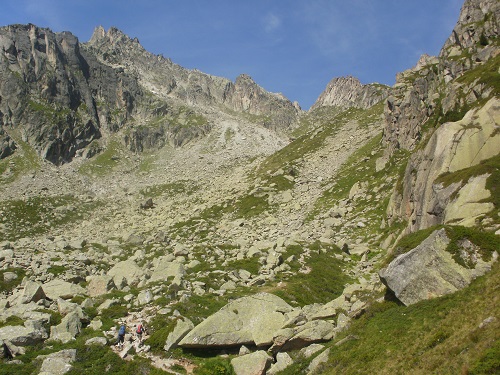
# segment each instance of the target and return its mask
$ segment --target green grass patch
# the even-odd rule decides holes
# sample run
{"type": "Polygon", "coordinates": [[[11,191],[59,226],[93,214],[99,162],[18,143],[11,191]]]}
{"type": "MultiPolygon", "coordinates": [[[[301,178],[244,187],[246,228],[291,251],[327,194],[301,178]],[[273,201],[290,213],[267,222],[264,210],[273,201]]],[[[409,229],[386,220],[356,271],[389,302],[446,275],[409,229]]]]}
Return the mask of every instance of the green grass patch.
{"type": "Polygon", "coordinates": [[[24,268],[10,267],[0,271],[0,292],[9,292],[11,291],[21,283],[23,279],[26,274],[26,270],[24,268]],[[6,281],[4,278],[4,274],[8,272],[11,272],[16,274],[17,276],[18,277],[10,281],[6,281]]]}
{"type": "Polygon", "coordinates": [[[21,318],[17,316],[8,316],[4,321],[0,321],[0,329],[1,327],[10,326],[24,326],[24,320],[21,318]]]}
{"type": "Polygon", "coordinates": [[[350,329],[336,338],[336,342],[350,334],[356,336],[357,340],[348,341],[339,346],[332,345],[328,364],[322,373],[327,374],[372,374],[375,368],[379,374],[452,374],[469,373],[494,374],[498,369],[498,333],[500,329],[500,321],[497,319],[483,328],[479,328],[481,322],[490,316],[498,316],[500,312],[498,301],[498,285],[500,285],[500,265],[497,261],[490,273],[475,280],[471,286],[453,294],[431,300],[423,301],[408,307],[400,306],[392,302],[374,303],[359,320],[353,321],[350,329]]]}
{"type": "Polygon", "coordinates": [[[315,303],[325,303],[330,301],[341,295],[345,285],[352,280],[342,272],[343,263],[334,257],[334,254],[340,254],[341,250],[334,245],[328,245],[317,242],[311,245],[317,247],[321,250],[312,251],[310,256],[306,262],[309,269],[307,273],[297,272],[290,276],[281,276],[281,281],[285,282],[285,287],[272,291],[277,295],[292,304],[305,305],[315,303]]]}
{"type": "Polygon", "coordinates": [[[168,336],[174,329],[177,323],[177,319],[171,319],[170,316],[162,315],[158,314],[149,322],[148,327],[148,332],[149,336],[147,340],[145,340],[145,345],[150,345],[153,353],[164,353],[164,347],[168,336]]]}
{"type": "Polygon", "coordinates": [[[0,222],[6,224],[4,231],[5,239],[14,240],[24,237],[45,233],[57,227],[82,220],[87,214],[95,208],[98,203],[94,202],[86,203],[72,196],[67,195],[50,197],[36,196],[21,200],[0,201],[0,222]]]}
{"type": "Polygon", "coordinates": [[[199,366],[194,371],[194,375],[234,375],[235,373],[230,362],[229,358],[216,357],[214,358],[210,358],[200,362],[199,366]]]}
{"type": "Polygon", "coordinates": [[[113,171],[120,163],[120,156],[124,149],[122,145],[117,141],[111,141],[103,152],[95,156],[80,166],[79,171],[82,174],[90,176],[96,175],[97,176],[103,176],[113,171]]]}
{"type": "Polygon", "coordinates": [[[485,232],[474,228],[459,226],[446,226],[446,232],[450,240],[450,244],[448,245],[446,250],[452,254],[455,261],[462,266],[473,269],[474,265],[470,259],[465,259],[460,255],[464,248],[459,244],[466,239],[478,247],[479,254],[484,261],[490,261],[494,252],[500,250],[500,236],[494,234],[489,232],[485,232]]]}
{"type": "Polygon", "coordinates": [[[254,275],[258,274],[260,266],[260,265],[259,261],[257,257],[253,257],[251,258],[247,258],[239,260],[236,260],[228,263],[226,267],[225,266],[226,270],[238,270],[243,269],[249,272],[253,275],[254,275]]]}

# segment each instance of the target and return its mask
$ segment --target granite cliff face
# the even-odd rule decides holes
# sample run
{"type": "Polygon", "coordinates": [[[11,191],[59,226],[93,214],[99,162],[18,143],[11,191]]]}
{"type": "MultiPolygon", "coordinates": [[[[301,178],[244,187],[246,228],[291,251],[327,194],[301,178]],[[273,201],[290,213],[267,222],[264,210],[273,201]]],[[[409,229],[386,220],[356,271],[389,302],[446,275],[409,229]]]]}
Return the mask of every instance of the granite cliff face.
{"type": "Polygon", "coordinates": [[[278,132],[285,132],[295,125],[298,110],[289,100],[280,95],[266,92],[249,77],[242,74],[234,83],[229,80],[185,69],[160,56],[146,52],[136,39],[132,39],[113,27],[107,32],[98,27],[89,42],[83,45],[69,32],[57,33],[31,25],[14,25],[0,28],[0,47],[2,55],[0,63],[0,121],[3,128],[0,140],[2,158],[14,151],[16,136],[35,148],[41,157],[58,165],[70,161],[78,150],[82,150],[93,141],[121,131],[123,141],[134,151],[161,147],[167,143],[179,147],[194,138],[206,135],[212,127],[214,119],[220,117],[214,109],[219,105],[228,110],[255,115],[258,124],[278,132]]]}
{"type": "MultiPolygon", "coordinates": [[[[393,218],[402,218],[409,223],[405,232],[412,232],[445,223],[460,223],[471,227],[494,207],[480,204],[485,186],[463,177],[460,181],[457,172],[469,170],[470,176],[478,175],[473,168],[485,160],[497,156],[499,151],[499,141],[497,129],[499,125],[498,111],[499,107],[497,98],[499,93],[494,76],[498,73],[499,61],[498,41],[500,10],[500,4],[495,1],[466,1],[457,24],[441,51],[439,57],[422,56],[416,67],[398,75],[396,84],[392,89],[386,103],[385,112],[386,121],[383,139],[387,145],[386,154],[390,154],[399,149],[414,150],[408,163],[403,180],[403,191],[395,191],[387,212],[393,218]],[[461,215],[449,215],[450,207],[463,204],[465,191],[469,191],[467,200],[470,210],[463,207],[461,215]],[[442,175],[455,173],[457,177],[453,184],[443,183],[442,175]]],[[[489,172],[484,178],[493,178],[489,172]]]]}
{"type": "Polygon", "coordinates": [[[344,109],[352,107],[366,109],[380,102],[386,98],[389,91],[389,87],[381,84],[372,84],[362,85],[358,79],[351,76],[332,79],[311,108],[311,110],[326,106],[337,107],[344,109]]]}

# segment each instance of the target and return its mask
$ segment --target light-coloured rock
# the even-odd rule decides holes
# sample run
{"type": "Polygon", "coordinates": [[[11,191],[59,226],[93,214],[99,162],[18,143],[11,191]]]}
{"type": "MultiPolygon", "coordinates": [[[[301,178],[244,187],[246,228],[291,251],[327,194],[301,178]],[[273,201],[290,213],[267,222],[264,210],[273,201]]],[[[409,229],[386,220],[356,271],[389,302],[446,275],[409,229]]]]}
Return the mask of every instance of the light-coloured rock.
{"type": "Polygon", "coordinates": [[[114,282],[117,287],[122,284],[122,280],[125,279],[127,285],[136,285],[145,274],[145,271],[140,268],[134,260],[129,259],[117,263],[108,271],[108,275],[113,277],[114,282]]]}
{"type": "Polygon", "coordinates": [[[269,367],[271,363],[272,359],[265,351],[260,350],[253,353],[231,359],[231,364],[233,368],[236,375],[264,375],[269,367]]]}
{"type": "Polygon", "coordinates": [[[55,279],[46,283],[42,286],[46,296],[52,300],[57,300],[57,298],[70,299],[77,295],[86,295],[86,290],[79,285],[71,283],[58,279],[55,279]]]}
{"type": "Polygon", "coordinates": [[[318,352],[324,349],[325,346],[321,344],[312,344],[308,346],[303,348],[299,350],[300,355],[301,355],[306,358],[309,358],[318,352]]]}
{"type": "Polygon", "coordinates": [[[165,344],[164,349],[167,351],[176,347],[179,342],[194,328],[194,324],[188,319],[183,317],[178,320],[174,329],[168,336],[165,344]]]}
{"type": "Polygon", "coordinates": [[[36,302],[47,297],[43,289],[41,284],[30,280],[28,280],[25,285],[25,286],[21,295],[20,302],[25,304],[31,302],[36,302]]]}
{"type": "Polygon", "coordinates": [[[151,290],[149,289],[144,290],[140,291],[137,297],[137,304],[141,306],[149,303],[153,300],[153,294],[151,290]]]}
{"type": "Polygon", "coordinates": [[[327,362],[330,351],[330,348],[328,348],[312,360],[307,369],[307,374],[315,374],[319,373],[320,370],[321,372],[321,365],[327,362]]]}
{"type": "Polygon", "coordinates": [[[87,289],[87,294],[91,297],[95,297],[109,293],[112,290],[116,288],[113,278],[113,276],[109,275],[100,275],[96,276],[92,276],[86,279],[88,280],[87,289]]]}
{"type": "Polygon", "coordinates": [[[17,346],[27,346],[35,344],[42,341],[48,337],[47,333],[41,324],[36,323],[32,321],[27,321],[24,326],[5,326],[0,328],[0,340],[8,341],[17,346]]]}
{"type": "Polygon", "coordinates": [[[272,375],[284,370],[285,369],[293,364],[293,360],[288,353],[277,353],[276,358],[276,363],[272,364],[268,371],[267,370],[266,375],[272,375]]]}
{"type": "Polygon", "coordinates": [[[75,311],[70,313],[64,317],[59,325],[51,327],[50,340],[57,340],[66,343],[75,339],[76,335],[81,332],[82,324],[78,312],[75,311]]]}
{"type": "Polygon", "coordinates": [[[43,361],[39,375],[62,375],[68,372],[72,369],[71,363],[76,360],[76,349],[67,349],[48,355],[43,361]]]}
{"type": "Polygon", "coordinates": [[[294,309],[280,298],[269,293],[258,293],[258,294],[238,299],[229,303],[217,312],[198,325],[178,344],[183,347],[217,347],[247,345],[247,344],[260,346],[271,344],[275,332],[279,330],[288,319],[287,314],[294,309]]]}
{"type": "Polygon", "coordinates": [[[323,342],[331,340],[336,333],[334,324],[323,320],[315,320],[306,323],[294,329],[295,333],[291,338],[286,341],[282,348],[282,351],[286,351],[303,348],[313,343],[323,342]]]}
{"type": "Polygon", "coordinates": [[[487,175],[478,176],[470,178],[466,185],[461,188],[456,199],[448,204],[446,207],[444,221],[446,223],[453,223],[453,225],[459,225],[471,227],[475,225],[475,220],[479,217],[489,212],[495,208],[493,203],[484,201],[491,197],[491,192],[486,187],[486,181],[490,175],[486,174],[487,175]]]}
{"type": "Polygon", "coordinates": [[[169,260],[170,259],[166,257],[162,257],[154,269],[149,282],[162,281],[166,281],[173,280],[178,283],[181,281],[185,274],[185,270],[183,264],[178,262],[169,260]]]}
{"type": "MultiPolygon", "coordinates": [[[[390,263],[388,267],[381,270],[379,274],[383,283],[394,292],[397,298],[406,305],[410,305],[419,301],[452,293],[470,284],[472,280],[488,271],[491,266],[491,262],[495,260],[498,255],[494,255],[492,261],[488,262],[483,261],[480,256],[473,254],[467,255],[467,260],[475,259],[474,268],[466,268],[456,263],[451,254],[447,252],[446,248],[450,241],[443,228],[434,232],[418,246],[409,252],[400,255],[390,263]]],[[[469,249],[463,248],[464,254],[475,252],[473,248],[469,249]]]]}
{"type": "Polygon", "coordinates": [[[95,345],[102,346],[106,346],[107,344],[107,339],[104,337],[94,337],[87,340],[86,339],[85,345],[88,346],[95,345]]]}

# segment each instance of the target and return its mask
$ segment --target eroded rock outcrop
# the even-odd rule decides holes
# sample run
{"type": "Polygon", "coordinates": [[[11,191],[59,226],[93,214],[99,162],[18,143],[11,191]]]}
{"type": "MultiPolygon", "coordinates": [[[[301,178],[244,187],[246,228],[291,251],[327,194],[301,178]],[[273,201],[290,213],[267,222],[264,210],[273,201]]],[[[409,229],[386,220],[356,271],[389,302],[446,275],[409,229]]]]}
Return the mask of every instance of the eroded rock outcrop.
{"type": "Polygon", "coordinates": [[[492,262],[497,260],[498,254],[494,253],[490,261],[483,261],[482,257],[477,255],[474,246],[463,243],[457,259],[461,259],[464,264],[470,264],[470,259],[474,260],[470,268],[458,263],[447,249],[450,242],[445,230],[443,229],[434,232],[418,246],[412,250],[399,256],[391,262],[387,268],[381,270],[379,274],[382,281],[395,295],[398,299],[406,305],[410,305],[426,299],[437,297],[454,292],[470,284],[473,279],[489,271],[492,262]]]}
{"type": "Polygon", "coordinates": [[[341,77],[332,79],[311,108],[311,110],[326,106],[338,107],[344,109],[352,107],[366,109],[380,102],[386,98],[389,92],[389,87],[381,84],[368,84],[364,85],[355,77],[350,76],[346,77],[341,77]]]}
{"type": "Polygon", "coordinates": [[[488,212],[493,209],[492,205],[481,201],[490,196],[485,190],[485,179],[489,176],[476,177],[469,181],[464,181],[445,185],[437,181],[438,177],[446,173],[452,173],[476,166],[482,161],[496,156],[499,152],[500,136],[497,129],[500,124],[500,100],[494,98],[486,103],[484,107],[476,111],[470,111],[461,121],[444,124],[435,131],[425,148],[415,153],[409,160],[405,173],[402,197],[395,192],[388,210],[390,216],[406,217],[409,221],[407,232],[412,232],[435,225],[455,221],[459,218],[461,224],[470,226],[474,224],[474,219],[488,212]]]}

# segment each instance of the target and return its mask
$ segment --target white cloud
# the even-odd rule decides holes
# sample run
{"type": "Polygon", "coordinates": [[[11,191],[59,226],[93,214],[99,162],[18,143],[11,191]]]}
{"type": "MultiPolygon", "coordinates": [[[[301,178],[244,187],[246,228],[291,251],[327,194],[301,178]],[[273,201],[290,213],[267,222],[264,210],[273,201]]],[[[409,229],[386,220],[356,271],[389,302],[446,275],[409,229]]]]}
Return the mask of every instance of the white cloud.
{"type": "Polygon", "coordinates": [[[272,13],[268,13],[264,18],[263,21],[264,29],[267,33],[271,33],[278,29],[282,25],[282,21],[279,17],[272,13]]]}

